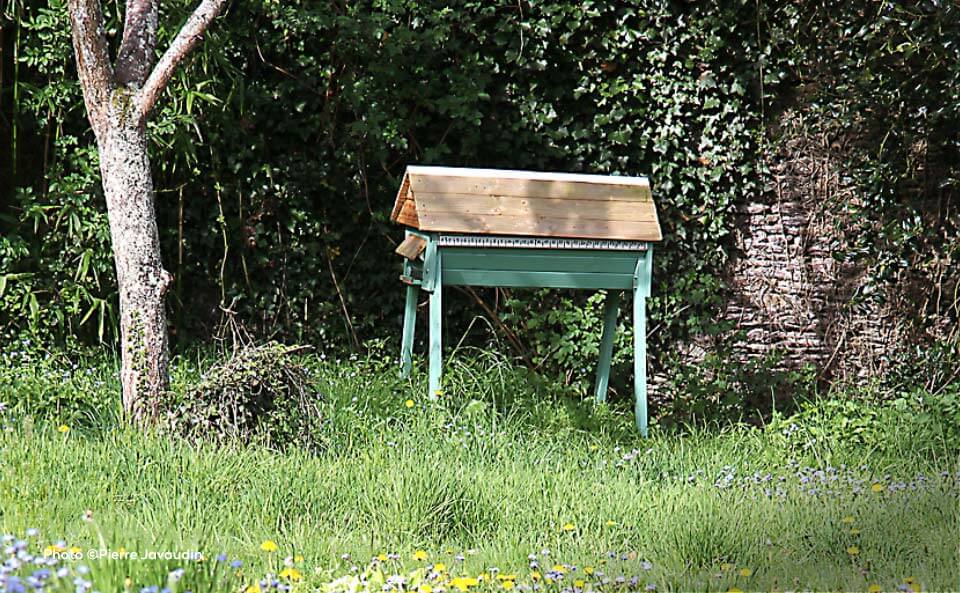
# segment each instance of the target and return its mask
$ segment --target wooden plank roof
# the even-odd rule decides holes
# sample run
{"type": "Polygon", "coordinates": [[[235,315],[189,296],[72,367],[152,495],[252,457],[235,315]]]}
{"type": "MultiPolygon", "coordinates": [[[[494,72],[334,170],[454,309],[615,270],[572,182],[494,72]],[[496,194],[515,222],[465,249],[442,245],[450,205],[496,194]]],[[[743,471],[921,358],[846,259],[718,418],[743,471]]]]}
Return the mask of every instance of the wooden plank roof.
{"type": "Polygon", "coordinates": [[[663,239],[648,178],[508,170],[415,166],[407,166],[391,217],[395,221],[418,230],[457,233],[657,241],[663,239]]]}

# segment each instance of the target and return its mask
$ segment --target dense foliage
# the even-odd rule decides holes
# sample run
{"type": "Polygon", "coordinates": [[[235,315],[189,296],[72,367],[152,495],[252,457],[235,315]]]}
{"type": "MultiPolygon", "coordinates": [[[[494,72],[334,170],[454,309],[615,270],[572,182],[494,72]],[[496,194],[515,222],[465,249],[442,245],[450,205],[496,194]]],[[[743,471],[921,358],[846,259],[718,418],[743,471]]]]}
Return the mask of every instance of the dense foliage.
{"type": "MultiPolygon", "coordinates": [[[[170,304],[172,328],[181,345],[208,334],[227,305],[261,333],[292,337],[334,352],[397,333],[402,300],[392,250],[399,232],[387,219],[400,175],[408,162],[650,175],[665,232],[655,260],[651,350],[666,365],[673,346],[691,336],[724,333],[718,316],[734,208],[766,192],[764,154],[777,139],[772,122],[787,107],[811,113],[812,128],[833,133],[848,150],[850,174],[862,191],[855,244],[837,257],[862,260],[872,267],[877,287],[862,298],[883,298],[890,282],[935,283],[940,296],[925,300],[917,324],[936,316],[957,321],[957,188],[960,177],[960,10],[951,2],[791,3],[642,1],[634,3],[365,1],[360,3],[240,0],[233,3],[189,68],[177,75],[150,127],[165,263],[177,278],[170,304]]],[[[108,233],[91,134],[83,117],[63,0],[9,0],[3,25],[2,132],[3,185],[0,189],[0,323],[10,332],[111,340],[117,308],[108,233]]],[[[496,294],[480,291],[451,294],[452,327],[475,342],[493,339],[495,324],[468,324],[481,300],[505,319],[497,337],[534,367],[562,374],[570,382],[586,385],[596,346],[600,299],[546,292],[496,294]]],[[[161,37],[169,38],[192,2],[166,2],[161,37]]],[[[956,362],[956,331],[942,327],[930,334],[956,362]]],[[[118,43],[119,7],[107,11],[109,40],[118,43]]]]}

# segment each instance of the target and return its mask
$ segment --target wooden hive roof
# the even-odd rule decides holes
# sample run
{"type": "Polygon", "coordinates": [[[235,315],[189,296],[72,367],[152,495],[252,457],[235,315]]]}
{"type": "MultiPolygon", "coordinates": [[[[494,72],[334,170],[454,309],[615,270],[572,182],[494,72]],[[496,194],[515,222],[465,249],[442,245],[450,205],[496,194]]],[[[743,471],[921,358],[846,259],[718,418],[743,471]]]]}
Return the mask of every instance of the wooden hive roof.
{"type": "Polygon", "coordinates": [[[660,241],[662,236],[648,178],[507,170],[414,166],[407,166],[391,217],[393,221],[419,230],[458,233],[651,241],[660,241]]]}

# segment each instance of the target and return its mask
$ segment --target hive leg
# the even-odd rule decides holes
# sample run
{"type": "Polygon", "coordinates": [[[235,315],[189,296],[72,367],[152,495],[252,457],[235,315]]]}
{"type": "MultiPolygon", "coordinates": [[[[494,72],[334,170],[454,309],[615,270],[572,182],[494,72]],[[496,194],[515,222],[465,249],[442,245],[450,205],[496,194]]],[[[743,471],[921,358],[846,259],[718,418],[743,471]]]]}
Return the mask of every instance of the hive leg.
{"type": "Polygon", "coordinates": [[[617,317],[619,312],[619,305],[620,295],[619,291],[609,291],[607,296],[604,308],[604,321],[600,348],[596,382],[595,401],[599,403],[606,401],[612,355],[613,342],[615,337],[617,317]]]}
{"type": "Polygon", "coordinates": [[[634,287],[633,301],[634,333],[634,342],[635,410],[636,424],[643,437],[647,437],[647,389],[646,356],[646,333],[645,298],[638,289],[634,287]]]}
{"type": "Polygon", "coordinates": [[[419,288],[414,285],[408,285],[406,289],[406,299],[402,334],[401,355],[401,376],[405,378],[409,377],[412,364],[412,353],[416,320],[417,298],[418,298],[419,288]]]}
{"type": "Polygon", "coordinates": [[[644,438],[648,433],[647,393],[646,342],[646,315],[645,308],[646,298],[650,293],[652,274],[652,245],[648,244],[648,248],[638,261],[633,280],[634,355],[635,399],[635,409],[636,425],[644,438]]]}
{"type": "Polygon", "coordinates": [[[429,340],[429,383],[428,394],[430,398],[436,398],[441,390],[442,358],[442,345],[441,341],[442,325],[442,300],[441,263],[439,253],[436,259],[436,280],[430,297],[429,310],[430,331],[429,340]]]}

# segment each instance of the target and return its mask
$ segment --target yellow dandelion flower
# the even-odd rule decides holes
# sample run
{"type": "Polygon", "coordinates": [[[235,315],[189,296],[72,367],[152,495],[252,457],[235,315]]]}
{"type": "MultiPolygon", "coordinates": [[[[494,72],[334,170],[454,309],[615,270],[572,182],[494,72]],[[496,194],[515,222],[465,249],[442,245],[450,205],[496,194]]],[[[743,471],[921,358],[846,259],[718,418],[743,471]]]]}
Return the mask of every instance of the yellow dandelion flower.
{"type": "Polygon", "coordinates": [[[880,585],[876,584],[870,584],[867,589],[868,593],[882,593],[882,588],[880,585]]]}
{"type": "Polygon", "coordinates": [[[61,434],[65,434],[69,432],[70,431],[70,427],[69,426],[65,424],[60,424],[62,425],[58,426],[57,431],[61,433],[61,434]]]}
{"type": "Polygon", "coordinates": [[[445,564],[443,563],[437,563],[433,565],[433,570],[437,572],[444,572],[447,568],[445,564]]]}
{"type": "Polygon", "coordinates": [[[871,487],[872,492],[877,493],[883,492],[883,488],[882,484],[878,483],[874,483],[871,487]]]}
{"type": "Polygon", "coordinates": [[[442,397],[443,393],[441,389],[440,391],[439,389],[435,391],[434,395],[438,398],[442,397]]]}
{"type": "Polygon", "coordinates": [[[124,586],[126,590],[130,590],[133,586],[133,582],[132,578],[128,576],[124,580],[124,586]]]}
{"type": "Polygon", "coordinates": [[[726,572],[733,570],[734,566],[730,563],[722,563],[720,566],[720,570],[726,572]]]}
{"type": "Polygon", "coordinates": [[[476,587],[479,583],[478,579],[470,577],[456,577],[450,581],[450,585],[462,592],[466,591],[472,587],[476,587]]]}
{"type": "Polygon", "coordinates": [[[909,576],[904,579],[905,584],[911,585],[917,583],[916,578],[912,576],[909,576]]]}
{"type": "Polygon", "coordinates": [[[123,558],[127,556],[127,550],[123,547],[119,547],[116,551],[118,555],[123,558]]]}
{"type": "Polygon", "coordinates": [[[256,582],[247,587],[245,590],[245,593],[261,593],[261,589],[258,582],[257,584],[256,582]]]}
{"type": "Polygon", "coordinates": [[[79,547],[75,546],[71,546],[68,551],[73,555],[77,555],[82,554],[83,550],[79,547]]]}
{"type": "Polygon", "coordinates": [[[289,580],[294,582],[302,580],[302,575],[300,571],[292,567],[288,567],[279,573],[279,577],[289,580]]]}
{"type": "Polygon", "coordinates": [[[612,520],[609,520],[604,524],[608,527],[612,527],[617,525],[617,522],[616,522],[612,520]]]}
{"type": "Polygon", "coordinates": [[[418,593],[433,593],[433,588],[428,584],[422,584],[418,589],[418,593]]]}
{"type": "Polygon", "coordinates": [[[411,408],[414,407],[414,401],[411,399],[407,399],[404,404],[407,408],[411,408]]]}
{"type": "Polygon", "coordinates": [[[537,581],[541,580],[542,576],[540,572],[536,571],[534,571],[530,573],[531,580],[536,582],[537,581]]]}
{"type": "Polygon", "coordinates": [[[860,551],[857,545],[850,545],[846,550],[846,551],[849,555],[854,556],[858,555],[860,551]]]}
{"type": "Polygon", "coordinates": [[[727,590],[727,593],[743,593],[741,589],[734,587],[732,587],[727,590]]]}
{"type": "Polygon", "coordinates": [[[576,528],[574,524],[567,522],[569,523],[565,523],[562,527],[562,531],[567,532],[571,532],[575,530],[576,528]]]}
{"type": "Polygon", "coordinates": [[[585,581],[579,579],[574,581],[574,587],[580,589],[582,589],[585,585],[585,581]]]}
{"type": "Polygon", "coordinates": [[[61,553],[66,550],[61,546],[56,544],[51,544],[46,547],[43,552],[44,556],[49,556],[61,553]]]}
{"type": "Polygon", "coordinates": [[[501,581],[516,581],[517,577],[515,574],[502,574],[497,576],[497,579],[501,581]]]}
{"type": "Polygon", "coordinates": [[[851,528],[849,531],[850,534],[854,536],[859,535],[861,532],[861,530],[857,528],[851,528]]]}
{"type": "Polygon", "coordinates": [[[854,522],[854,518],[852,516],[848,515],[842,518],[842,523],[847,524],[851,524],[854,522]]]}
{"type": "Polygon", "coordinates": [[[568,570],[567,569],[564,565],[558,564],[557,564],[552,567],[555,572],[564,573],[568,570]]]}
{"type": "Polygon", "coordinates": [[[589,576],[593,574],[595,569],[591,566],[587,566],[583,569],[585,574],[589,576]]]}
{"type": "Polygon", "coordinates": [[[413,553],[413,558],[418,561],[424,561],[428,559],[428,553],[423,550],[418,550],[413,553]]]}
{"type": "Polygon", "coordinates": [[[501,582],[501,587],[505,590],[509,590],[513,589],[515,585],[514,581],[507,580],[501,582]]]}
{"type": "Polygon", "coordinates": [[[264,540],[260,545],[260,550],[266,552],[270,553],[278,551],[278,546],[276,542],[272,540],[264,540]]]}
{"type": "Polygon", "coordinates": [[[376,557],[377,560],[381,562],[385,562],[388,560],[388,556],[384,553],[379,553],[376,557]]]}
{"type": "Polygon", "coordinates": [[[752,569],[746,567],[739,569],[739,575],[746,578],[746,577],[750,577],[752,574],[752,569]]]}

